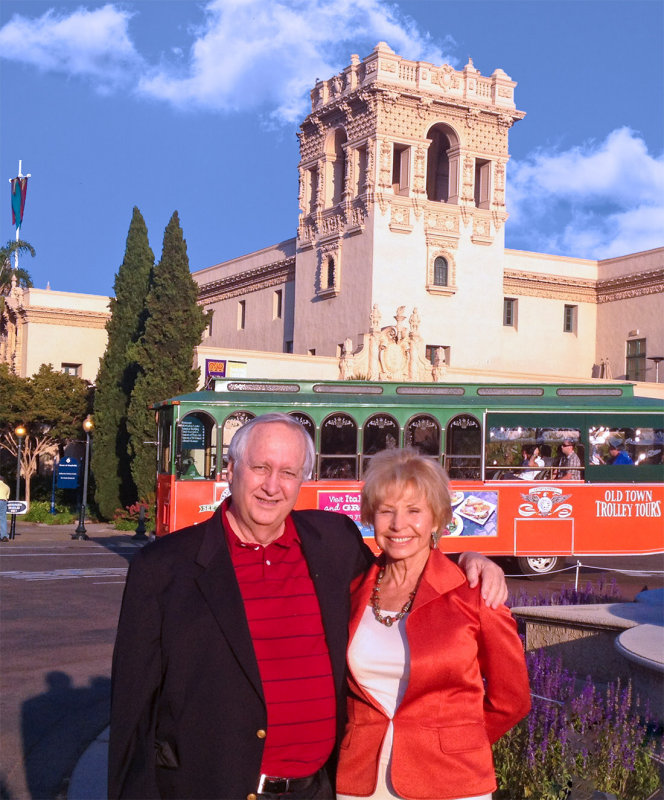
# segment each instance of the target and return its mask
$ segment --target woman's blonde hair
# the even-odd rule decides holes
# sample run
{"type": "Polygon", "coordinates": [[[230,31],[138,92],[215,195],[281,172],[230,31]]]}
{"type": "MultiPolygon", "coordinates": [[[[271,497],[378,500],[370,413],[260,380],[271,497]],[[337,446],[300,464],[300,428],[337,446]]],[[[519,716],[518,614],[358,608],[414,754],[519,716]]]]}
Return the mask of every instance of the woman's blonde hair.
{"type": "Polygon", "coordinates": [[[402,490],[411,487],[423,495],[431,511],[438,530],[442,531],[452,518],[451,504],[448,477],[438,461],[423,456],[413,448],[383,450],[371,458],[362,491],[361,506],[361,521],[365,524],[373,524],[374,515],[388,492],[393,487],[402,490]]]}

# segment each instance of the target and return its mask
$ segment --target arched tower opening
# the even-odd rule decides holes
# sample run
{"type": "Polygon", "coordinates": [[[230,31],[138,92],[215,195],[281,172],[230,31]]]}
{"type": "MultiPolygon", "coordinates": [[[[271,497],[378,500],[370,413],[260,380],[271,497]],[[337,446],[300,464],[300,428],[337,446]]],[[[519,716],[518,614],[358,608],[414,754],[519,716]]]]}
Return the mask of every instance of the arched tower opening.
{"type": "Polygon", "coordinates": [[[343,201],[344,193],[346,166],[346,155],[344,146],[348,140],[344,128],[336,128],[328,133],[325,143],[326,176],[325,185],[325,207],[331,207],[343,201]]]}
{"type": "Polygon", "coordinates": [[[442,123],[437,123],[428,130],[427,137],[431,143],[428,150],[427,159],[427,198],[435,202],[454,203],[458,202],[458,183],[459,179],[458,160],[458,151],[459,141],[457,135],[451,127],[442,123]]]}

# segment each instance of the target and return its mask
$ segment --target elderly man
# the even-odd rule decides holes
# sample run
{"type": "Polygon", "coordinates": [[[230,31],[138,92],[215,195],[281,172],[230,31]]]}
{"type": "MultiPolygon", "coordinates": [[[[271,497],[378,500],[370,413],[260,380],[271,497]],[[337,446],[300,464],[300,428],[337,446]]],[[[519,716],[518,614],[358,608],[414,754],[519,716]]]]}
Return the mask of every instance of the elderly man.
{"type": "MultiPolygon", "coordinates": [[[[252,420],[235,434],[229,452],[229,479],[232,495],[208,521],[171,535],[141,550],[130,566],[114,652],[109,774],[109,798],[290,798],[333,798],[333,764],[345,717],[345,671],[350,581],[373,560],[354,523],[343,515],[313,510],[293,511],[302,481],[311,474],[315,455],[310,438],[295,420],[283,414],[270,414],[252,420]]],[[[479,555],[464,565],[473,583],[481,570],[486,601],[493,606],[505,599],[503,572],[479,555]]]]}

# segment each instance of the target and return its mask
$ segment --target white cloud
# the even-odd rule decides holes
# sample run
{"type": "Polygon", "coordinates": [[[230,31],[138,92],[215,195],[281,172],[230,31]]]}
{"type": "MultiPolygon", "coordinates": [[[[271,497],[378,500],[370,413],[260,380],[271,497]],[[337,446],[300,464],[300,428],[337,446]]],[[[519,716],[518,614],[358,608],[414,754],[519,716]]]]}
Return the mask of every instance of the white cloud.
{"type": "Polygon", "coordinates": [[[128,72],[140,65],[142,61],[129,37],[127,27],[132,14],[108,4],[95,10],[80,8],[68,15],[57,14],[51,9],[38,18],[32,19],[17,14],[0,29],[0,55],[5,58],[25,63],[46,71],[54,71],[76,76],[93,78],[100,89],[105,89],[127,80],[128,72]]]}
{"type": "Polygon", "coordinates": [[[308,110],[308,94],[316,78],[329,78],[348,64],[351,50],[363,49],[359,55],[366,55],[378,41],[385,40],[402,56],[441,63],[448,59],[427,34],[420,32],[415,23],[382,0],[271,0],[213,0],[206,5],[206,23],[194,32],[196,36],[186,74],[175,67],[164,64],[140,81],[140,91],[183,108],[193,106],[225,111],[270,109],[273,117],[284,122],[297,122],[308,110]]]}
{"type": "Polygon", "coordinates": [[[520,245],[527,239],[532,250],[534,240],[538,241],[538,248],[567,255],[591,258],[605,258],[664,245],[664,155],[657,157],[650,154],[643,139],[629,128],[620,128],[611,132],[603,142],[591,142],[563,151],[537,151],[521,162],[511,162],[508,172],[508,209],[511,215],[508,232],[520,245]]]}

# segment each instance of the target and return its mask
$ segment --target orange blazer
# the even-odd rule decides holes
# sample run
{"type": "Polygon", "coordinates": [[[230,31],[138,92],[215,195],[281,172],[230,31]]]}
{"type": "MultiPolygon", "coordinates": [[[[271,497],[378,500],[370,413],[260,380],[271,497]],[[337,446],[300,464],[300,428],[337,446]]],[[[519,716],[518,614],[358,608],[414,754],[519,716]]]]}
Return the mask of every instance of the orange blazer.
{"type": "MultiPolygon", "coordinates": [[[[432,550],[405,626],[411,655],[409,685],[394,717],[391,780],[401,798],[441,800],[491,793],[496,787],[491,744],[517,723],[530,710],[530,694],[522,643],[517,635],[515,622],[506,606],[493,610],[486,607],[477,588],[470,589],[462,571],[440,552],[432,550]]],[[[381,706],[360,687],[349,671],[348,723],[341,747],[337,778],[337,793],[368,797],[376,788],[380,750],[390,721],[381,706]]],[[[375,564],[352,584],[349,641],[354,636],[374,585],[379,567],[375,564]]]]}

